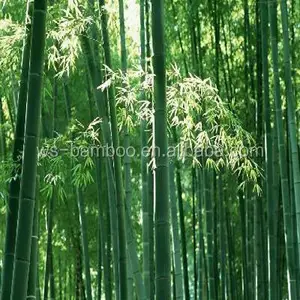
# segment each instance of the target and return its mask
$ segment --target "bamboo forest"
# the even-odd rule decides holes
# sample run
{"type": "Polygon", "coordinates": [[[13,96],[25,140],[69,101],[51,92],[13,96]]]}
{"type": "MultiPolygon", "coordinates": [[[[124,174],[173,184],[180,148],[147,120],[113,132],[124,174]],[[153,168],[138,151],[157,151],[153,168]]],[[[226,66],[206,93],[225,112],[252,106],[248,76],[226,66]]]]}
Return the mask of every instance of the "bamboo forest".
{"type": "Polygon", "coordinates": [[[0,0],[0,300],[284,300],[300,300],[300,61],[300,2],[295,0],[69,0],[0,0]]]}

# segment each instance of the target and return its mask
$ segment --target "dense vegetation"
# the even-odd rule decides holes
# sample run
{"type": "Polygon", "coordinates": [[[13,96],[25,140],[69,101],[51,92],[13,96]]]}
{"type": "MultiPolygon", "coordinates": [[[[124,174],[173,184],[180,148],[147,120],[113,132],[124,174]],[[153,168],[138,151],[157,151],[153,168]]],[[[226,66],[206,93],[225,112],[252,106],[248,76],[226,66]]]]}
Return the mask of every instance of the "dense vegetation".
{"type": "Polygon", "coordinates": [[[106,1],[2,0],[1,4],[0,39],[0,294],[0,300],[50,299],[161,300],[179,299],[238,300],[300,300],[300,229],[299,94],[297,88],[299,81],[299,3],[294,0],[227,0],[223,1],[131,0],[106,1]]]}

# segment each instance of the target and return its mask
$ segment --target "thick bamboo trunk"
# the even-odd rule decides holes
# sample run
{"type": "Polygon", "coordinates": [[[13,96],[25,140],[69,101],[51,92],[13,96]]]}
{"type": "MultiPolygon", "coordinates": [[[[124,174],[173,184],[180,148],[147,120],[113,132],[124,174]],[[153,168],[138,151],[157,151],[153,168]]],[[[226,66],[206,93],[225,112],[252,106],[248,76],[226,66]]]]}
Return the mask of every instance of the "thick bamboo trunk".
{"type": "Polygon", "coordinates": [[[46,19],[46,1],[42,1],[34,0],[34,9],[32,31],[31,56],[35,58],[30,61],[28,92],[28,99],[26,111],[25,134],[22,175],[21,179],[20,198],[20,202],[16,240],[16,246],[13,275],[11,300],[22,300],[26,299],[30,260],[31,242],[33,223],[36,186],[37,159],[38,153],[39,128],[40,120],[41,96],[44,59],[46,19]]]}
{"type": "Polygon", "coordinates": [[[164,13],[164,0],[152,0],[152,17],[153,57],[153,70],[155,75],[154,80],[154,107],[155,111],[154,124],[154,141],[155,149],[159,149],[159,153],[154,153],[155,165],[154,175],[155,189],[155,247],[156,295],[157,300],[171,300],[171,266],[170,243],[169,205],[168,176],[168,169],[167,146],[168,148],[166,105],[166,81],[165,58],[164,23],[163,13],[164,13]]]}
{"type": "Polygon", "coordinates": [[[4,259],[3,263],[2,278],[1,282],[2,286],[0,297],[1,300],[10,299],[11,293],[11,288],[13,271],[13,267],[15,255],[16,234],[18,215],[19,205],[20,177],[22,169],[22,161],[18,156],[22,156],[24,141],[25,117],[27,99],[28,85],[28,78],[31,43],[31,20],[33,8],[30,8],[30,1],[27,1],[26,21],[25,30],[25,36],[22,55],[21,78],[18,99],[17,118],[14,138],[13,153],[12,159],[16,165],[16,169],[13,169],[12,176],[13,180],[10,181],[7,214],[7,218],[5,238],[4,259]]]}

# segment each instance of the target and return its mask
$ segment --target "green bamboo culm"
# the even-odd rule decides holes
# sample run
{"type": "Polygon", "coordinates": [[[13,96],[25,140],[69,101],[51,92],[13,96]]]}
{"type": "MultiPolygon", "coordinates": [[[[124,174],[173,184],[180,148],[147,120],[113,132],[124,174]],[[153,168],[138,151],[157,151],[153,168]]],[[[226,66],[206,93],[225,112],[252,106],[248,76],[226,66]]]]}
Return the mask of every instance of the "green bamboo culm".
{"type": "MultiPolygon", "coordinates": [[[[121,160],[115,152],[114,159],[114,164],[116,183],[116,200],[118,223],[119,257],[118,267],[119,271],[119,280],[120,298],[126,300],[128,296],[128,286],[127,282],[128,278],[127,256],[126,226],[125,203],[125,197],[123,184],[121,160]]],[[[114,92],[114,88],[110,87],[108,91],[108,100],[111,125],[111,136],[114,149],[119,149],[119,141],[117,120],[116,107],[116,102],[114,92]]],[[[107,14],[102,12],[101,16],[103,41],[103,49],[106,64],[110,69],[112,65],[111,60],[110,44],[107,26],[107,14]]],[[[122,70],[126,69],[126,54],[122,53],[122,70]]],[[[99,0],[100,8],[104,8],[105,0],[99,0]]],[[[125,32],[123,32],[121,42],[125,37],[125,32]]],[[[122,8],[120,8],[120,12],[122,15],[122,8]]],[[[123,6],[122,1],[119,5],[123,6]]],[[[124,44],[122,48],[124,48],[124,44]]]]}
{"type": "Polygon", "coordinates": [[[5,160],[7,156],[6,145],[6,135],[2,126],[3,126],[5,122],[5,118],[3,108],[3,102],[1,96],[0,97],[0,122],[1,126],[0,135],[0,155],[2,160],[5,160]]]}
{"type": "Polygon", "coordinates": [[[296,215],[297,229],[298,247],[298,251],[297,255],[299,256],[300,252],[300,175],[299,154],[297,142],[297,130],[295,118],[295,102],[293,89],[291,61],[290,49],[288,13],[287,4],[286,0],[280,1],[281,15],[282,25],[283,39],[284,61],[285,78],[286,94],[287,103],[288,119],[288,129],[290,137],[291,156],[292,162],[292,173],[295,197],[296,215]]]}
{"type": "Polygon", "coordinates": [[[155,76],[154,79],[154,106],[155,110],[154,125],[155,164],[154,176],[155,186],[155,254],[156,258],[155,262],[156,280],[156,300],[171,300],[171,269],[170,246],[169,202],[168,177],[168,164],[167,149],[168,145],[166,107],[166,81],[165,58],[164,23],[164,0],[152,0],[152,26],[153,48],[153,68],[155,76]],[[159,148],[159,153],[156,152],[159,148]]]}
{"type": "Polygon", "coordinates": [[[134,235],[132,222],[131,219],[131,215],[128,209],[126,210],[127,228],[127,242],[128,254],[134,281],[137,298],[140,300],[145,300],[149,299],[146,295],[145,288],[142,276],[142,272],[140,271],[140,267],[137,253],[136,248],[136,239],[134,235]]]}
{"type": "Polygon", "coordinates": [[[40,117],[42,81],[44,61],[45,36],[46,24],[46,0],[34,0],[34,6],[32,32],[31,55],[34,59],[30,59],[27,108],[26,109],[25,132],[22,175],[21,177],[20,202],[16,240],[16,247],[13,274],[11,300],[25,300],[27,293],[27,287],[29,271],[31,246],[32,229],[34,214],[37,164],[40,117]]]}
{"type": "Polygon", "coordinates": [[[47,244],[45,268],[44,281],[44,289],[43,294],[44,300],[48,300],[49,282],[51,265],[53,260],[53,255],[52,242],[53,238],[52,234],[53,222],[53,209],[55,193],[54,192],[52,196],[49,200],[49,204],[47,218],[47,244]]]}
{"type": "MultiPolygon", "coordinates": [[[[142,227],[143,249],[143,277],[145,288],[146,296],[148,300],[150,297],[150,291],[151,287],[150,278],[150,239],[149,216],[150,202],[148,196],[148,184],[147,180],[148,176],[147,167],[148,160],[146,156],[142,153],[141,158],[141,166],[142,188],[142,211],[143,220],[142,227]]],[[[145,0],[141,0],[140,3],[140,64],[141,68],[145,73],[146,69],[146,45],[145,22],[145,0]]],[[[140,124],[141,146],[142,149],[147,146],[147,120],[142,119],[140,124]]],[[[140,98],[142,101],[146,98],[146,94],[144,89],[141,92],[140,98]]],[[[141,83],[145,82],[145,74],[141,78],[141,83]]]]}
{"type": "Polygon", "coordinates": [[[2,281],[2,289],[0,295],[0,299],[4,300],[6,299],[10,299],[11,291],[11,286],[13,270],[13,266],[15,253],[15,242],[17,223],[19,204],[20,178],[22,167],[22,160],[18,157],[22,156],[24,140],[24,128],[27,97],[28,85],[28,75],[30,55],[31,39],[31,26],[32,8],[31,1],[28,0],[27,5],[26,17],[25,34],[22,57],[21,76],[18,98],[17,118],[15,131],[13,151],[13,160],[15,167],[12,172],[12,176],[13,180],[10,181],[7,213],[7,217],[4,254],[2,281]]]}
{"type": "Polygon", "coordinates": [[[86,293],[87,297],[85,298],[88,300],[92,300],[92,286],[91,282],[90,265],[90,261],[88,249],[87,227],[86,220],[85,210],[84,205],[84,201],[83,192],[81,188],[76,188],[77,203],[79,212],[79,216],[81,231],[81,237],[83,253],[84,273],[85,273],[86,293]]]}
{"type": "MultiPolygon", "coordinates": [[[[122,173],[121,160],[115,153],[114,158],[115,162],[114,166],[115,170],[116,186],[117,214],[118,218],[118,228],[119,250],[119,257],[120,293],[120,298],[126,300],[128,296],[128,292],[127,279],[128,279],[127,272],[127,253],[126,249],[127,245],[126,236],[125,208],[125,202],[122,173]]],[[[113,95],[109,95],[109,104],[111,121],[112,131],[112,136],[114,150],[119,148],[119,141],[117,124],[116,109],[115,97],[113,95]]]]}
{"type": "MultiPolygon", "coordinates": [[[[50,296],[52,299],[55,292],[54,284],[52,284],[54,274],[50,271],[52,270],[54,257],[53,256],[53,230],[54,208],[55,204],[57,195],[56,196],[55,186],[53,193],[48,202],[47,213],[47,244],[45,268],[44,283],[44,295],[43,293],[44,300],[48,300],[49,281],[50,283],[50,296]]],[[[58,79],[54,78],[53,87],[53,111],[52,128],[51,137],[53,138],[57,129],[57,96],[58,92],[57,85],[57,80],[58,79]]]]}
{"type": "Polygon", "coordinates": [[[289,299],[297,299],[297,295],[296,276],[294,267],[295,265],[293,244],[292,225],[289,186],[288,169],[286,155],[286,148],[284,139],[283,120],[280,93],[280,83],[278,62],[279,58],[278,51],[278,39],[277,16],[277,2],[269,0],[269,14],[271,37],[272,61],[273,69],[274,91],[275,113],[275,121],[279,154],[279,167],[281,179],[281,189],[283,208],[283,216],[285,239],[285,247],[287,263],[288,285],[289,299]]]}
{"type": "Polygon", "coordinates": [[[215,293],[215,278],[213,274],[214,273],[213,268],[213,197],[211,187],[211,182],[213,182],[213,175],[211,170],[204,168],[203,171],[203,183],[205,210],[206,229],[207,251],[207,255],[208,287],[208,300],[216,300],[215,293]]]}
{"type": "MultiPolygon", "coordinates": [[[[96,102],[100,118],[102,119],[101,125],[101,129],[103,137],[103,141],[105,145],[111,145],[111,137],[112,135],[113,145],[116,150],[119,146],[119,142],[116,118],[116,107],[114,95],[112,88],[109,89],[109,104],[112,128],[111,131],[109,125],[104,94],[98,87],[102,81],[102,77],[101,70],[96,68],[95,58],[88,38],[84,34],[82,37],[82,45],[86,55],[86,59],[91,79],[93,91],[93,97],[96,102]]],[[[112,191],[111,182],[107,182],[111,193],[112,199],[116,195],[117,204],[116,203],[117,208],[118,228],[117,232],[119,241],[118,244],[119,257],[118,261],[119,267],[116,269],[121,273],[117,278],[119,282],[118,287],[116,287],[116,291],[120,290],[120,298],[126,300],[127,298],[127,261],[125,216],[124,193],[120,158],[115,152],[115,164],[114,164],[116,183],[116,194],[112,191]]],[[[105,55],[109,53],[108,43],[104,42],[104,49],[105,55]]],[[[113,168],[112,161],[107,158],[107,169],[113,168]]],[[[111,203],[111,208],[115,204],[111,203]]],[[[106,171],[111,173],[111,170],[106,171]]]]}
{"type": "Polygon", "coordinates": [[[250,299],[249,295],[249,291],[247,287],[247,283],[249,282],[249,278],[247,270],[247,265],[246,246],[247,246],[246,239],[246,221],[245,216],[246,218],[245,205],[245,199],[242,193],[240,193],[239,196],[239,204],[241,220],[242,243],[242,250],[243,248],[242,255],[242,269],[243,279],[244,293],[243,298],[247,300],[250,299]]]}
{"type": "Polygon", "coordinates": [[[224,219],[225,212],[224,211],[224,200],[223,187],[223,183],[222,172],[218,177],[217,181],[218,185],[218,192],[219,208],[220,222],[219,220],[220,230],[220,236],[221,260],[220,264],[221,264],[220,272],[221,274],[221,278],[220,282],[221,284],[221,299],[224,300],[226,299],[226,291],[227,287],[226,276],[226,239],[225,232],[223,229],[225,224],[224,219]]]}
{"type": "MultiPolygon", "coordinates": [[[[108,29],[108,14],[105,7],[105,0],[99,0],[100,13],[102,34],[105,63],[111,69],[111,62],[110,43],[108,29]]],[[[119,252],[118,247],[117,226],[117,222],[110,221],[110,229],[112,237],[113,249],[114,272],[115,290],[116,298],[119,298],[119,273],[118,262],[119,252]]],[[[105,161],[106,172],[108,187],[108,199],[109,199],[108,203],[110,214],[110,220],[116,219],[116,198],[115,194],[116,192],[114,187],[111,181],[109,181],[110,165],[107,159],[105,161]]],[[[113,99],[114,97],[113,89],[114,88],[110,87],[108,93],[109,95],[109,99],[113,99]]]]}
{"type": "MultiPolygon", "coordinates": [[[[135,284],[136,291],[137,297],[140,300],[145,300],[149,299],[146,296],[145,289],[142,277],[142,272],[141,274],[140,269],[138,257],[135,243],[136,239],[134,235],[132,222],[131,219],[131,213],[129,209],[127,207],[126,211],[127,235],[127,244],[129,260],[135,284]]],[[[114,176],[112,168],[109,168],[108,175],[108,181],[112,184],[114,191],[116,188],[115,178],[114,176]]]]}
{"type": "Polygon", "coordinates": [[[169,179],[170,195],[171,209],[172,231],[173,253],[174,269],[175,283],[176,299],[181,300],[184,298],[183,293],[183,280],[181,267],[180,244],[180,240],[178,220],[178,212],[176,196],[176,189],[174,180],[175,176],[175,168],[174,163],[170,161],[169,168],[169,179]]]}
{"type": "Polygon", "coordinates": [[[266,194],[268,209],[267,208],[268,216],[268,229],[269,249],[268,253],[269,257],[269,268],[268,272],[269,280],[269,299],[274,300],[278,299],[277,286],[278,286],[277,279],[277,256],[276,249],[277,245],[275,227],[276,222],[277,224],[276,211],[276,202],[273,196],[273,162],[272,139],[271,116],[272,111],[270,106],[269,91],[269,81],[268,58],[268,48],[269,44],[268,29],[268,3],[261,0],[260,4],[261,26],[261,46],[262,60],[263,82],[264,113],[265,146],[265,166],[266,170],[265,174],[266,188],[266,194]]]}
{"type": "MultiPolygon", "coordinates": [[[[109,256],[106,250],[106,245],[108,245],[108,230],[106,227],[104,216],[105,212],[105,207],[107,204],[108,199],[104,199],[106,203],[104,203],[102,195],[106,195],[102,192],[104,189],[104,184],[102,185],[101,181],[104,176],[101,168],[102,161],[99,157],[96,160],[96,177],[97,187],[98,205],[99,233],[100,243],[99,247],[100,247],[104,277],[104,281],[105,299],[107,300],[111,300],[112,296],[111,295],[110,277],[109,256]]],[[[98,285],[98,299],[101,299],[100,287],[98,285]]]]}
{"type": "MultiPolygon", "coordinates": [[[[186,230],[184,214],[183,199],[182,194],[183,194],[181,174],[180,162],[179,161],[175,161],[175,168],[177,195],[178,199],[179,217],[180,232],[181,244],[181,248],[183,267],[183,277],[185,298],[190,300],[189,281],[188,258],[187,244],[186,239],[186,230]]],[[[175,137],[176,135],[176,130],[174,127],[175,137]]],[[[177,142],[177,137],[173,140],[177,142]]]]}
{"type": "MultiPolygon", "coordinates": [[[[129,129],[126,124],[123,131],[124,137],[124,148],[126,149],[124,159],[124,168],[125,190],[125,200],[127,212],[125,213],[131,215],[131,200],[132,196],[131,177],[131,160],[127,150],[130,146],[130,138],[129,129]]],[[[119,0],[119,17],[120,35],[121,57],[121,68],[123,76],[126,76],[127,72],[127,61],[126,38],[125,26],[124,5],[124,0],[119,0]]],[[[128,280],[127,284],[128,298],[129,299],[133,298],[133,282],[136,278],[133,273],[133,269],[137,255],[131,255],[135,252],[135,245],[127,241],[128,253],[128,270],[127,272],[128,280]]],[[[130,236],[134,236],[126,221],[127,225],[127,235],[129,240],[130,236]]],[[[136,289],[138,294],[139,299],[141,299],[141,295],[139,285],[136,285],[136,289]]]]}
{"type": "Polygon", "coordinates": [[[198,249],[199,247],[198,256],[198,297],[195,299],[202,300],[202,298],[204,287],[204,283],[203,285],[204,280],[205,258],[205,253],[203,235],[202,207],[203,195],[203,182],[202,178],[203,172],[200,168],[197,171],[197,189],[198,211],[198,222],[199,226],[198,235],[198,249]]]}
{"type": "MultiPolygon", "coordinates": [[[[147,184],[147,190],[148,212],[148,216],[149,228],[148,232],[149,236],[149,280],[150,281],[149,286],[150,291],[149,298],[150,300],[154,300],[155,288],[154,253],[154,220],[153,216],[154,212],[154,192],[153,188],[154,184],[154,178],[153,169],[149,167],[148,169],[147,184]]],[[[145,46],[146,50],[145,57],[149,58],[152,56],[151,45],[151,35],[150,18],[151,20],[150,6],[151,0],[146,0],[145,3],[145,46]]],[[[147,72],[152,72],[151,65],[151,61],[152,60],[148,59],[145,66],[147,72]]],[[[153,108],[152,96],[151,92],[146,98],[149,103],[150,107],[153,108]]],[[[152,126],[151,121],[147,126],[147,130],[152,133],[152,126]]],[[[153,144],[153,140],[148,139],[147,146],[151,147],[153,144]]]]}
{"type": "MultiPolygon", "coordinates": [[[[38,191],[36,194],[35,204],[34,219],[32,233],[31,254],[29,276],[27,294],[27,300],[34,299],[36,299],[37,287],[38,265],[38,235],[39,213],[39,200],[38,191]]],[[[37,177],[36,190],[39,191],[39,177],[37,177]]]]}

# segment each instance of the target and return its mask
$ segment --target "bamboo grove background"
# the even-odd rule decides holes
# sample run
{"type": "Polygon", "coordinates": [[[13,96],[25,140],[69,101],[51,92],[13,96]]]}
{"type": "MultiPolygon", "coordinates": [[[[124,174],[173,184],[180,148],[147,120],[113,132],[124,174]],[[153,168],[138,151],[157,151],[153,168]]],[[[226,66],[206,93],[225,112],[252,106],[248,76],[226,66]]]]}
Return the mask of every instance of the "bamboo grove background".
{"type": "Polygon", "coordinates": [[[153,0],[25,1],[1,1],[0,38],[0,262],[0,300],[48,299],[163,300],[175,299],[300,300],[300,192],[299,137],[299,1],[293,0],[202,0],[153,0]],[[111,148],[110,155],[95,155],[94,149],[111,148]]]}

